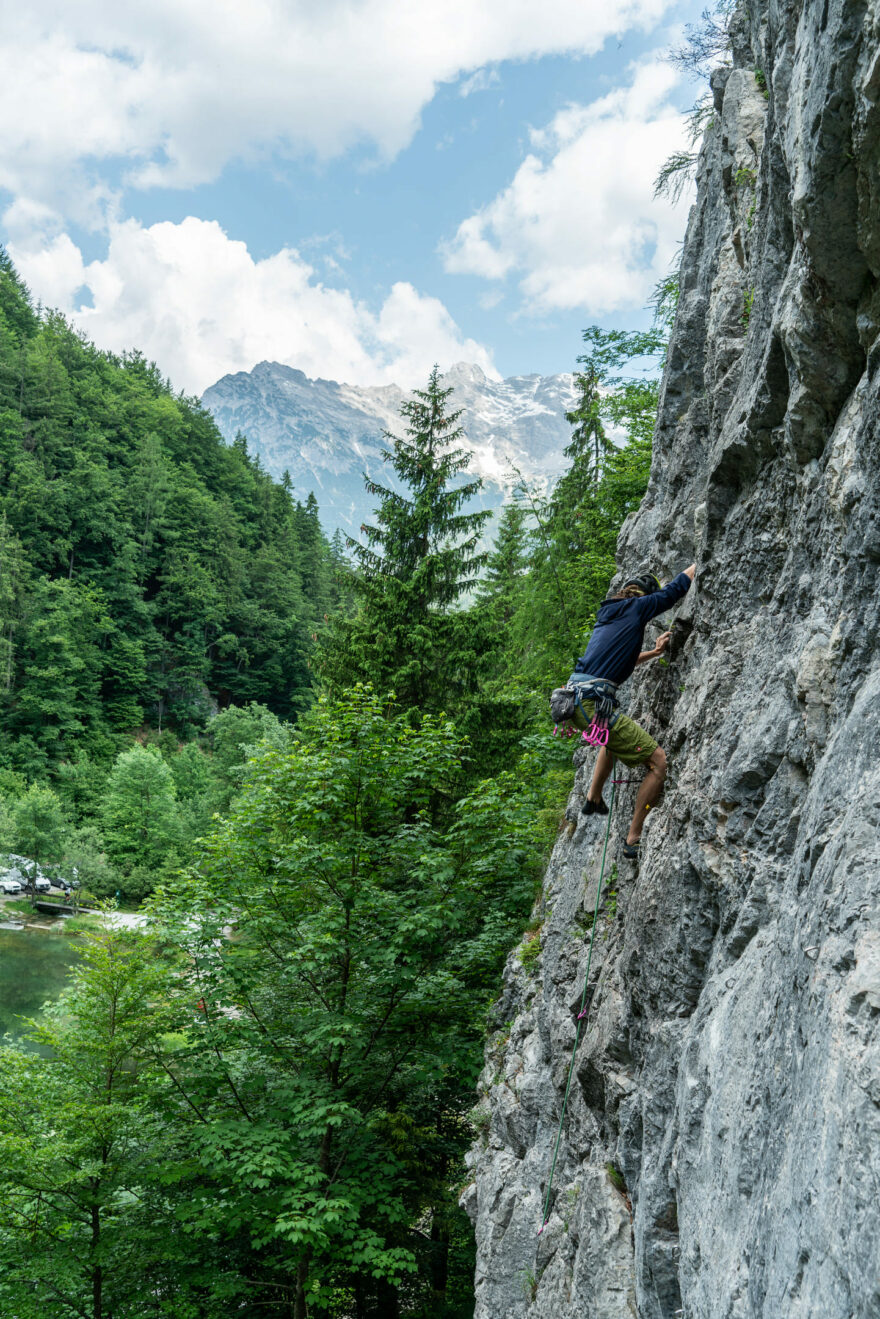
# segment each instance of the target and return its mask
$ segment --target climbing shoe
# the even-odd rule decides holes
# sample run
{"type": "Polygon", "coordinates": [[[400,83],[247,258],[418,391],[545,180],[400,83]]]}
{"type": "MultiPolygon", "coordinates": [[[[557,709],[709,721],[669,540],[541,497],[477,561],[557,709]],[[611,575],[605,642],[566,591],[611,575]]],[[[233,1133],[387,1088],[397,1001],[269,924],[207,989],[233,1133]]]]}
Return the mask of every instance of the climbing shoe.
{"type": "Polygon", "coordinates": [[[634,843],[624,842],[622,850],[624,858],[631,860],[639,860],[640,839],[634,843]]]}
{"type": "Polygon", "coordinates": [[[600,800],[598,803],[594,802],[587,798],[582,806],[581,813],[584,815],[591,815],[595,814],[602,815],[608,815],[609,809],[604,800],[600,800]]]}

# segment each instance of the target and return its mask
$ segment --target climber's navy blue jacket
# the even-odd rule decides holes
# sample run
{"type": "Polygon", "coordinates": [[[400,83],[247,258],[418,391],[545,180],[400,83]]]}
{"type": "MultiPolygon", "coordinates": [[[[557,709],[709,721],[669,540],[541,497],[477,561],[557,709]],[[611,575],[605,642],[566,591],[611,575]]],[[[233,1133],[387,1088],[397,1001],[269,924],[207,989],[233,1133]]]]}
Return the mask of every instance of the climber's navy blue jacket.
{"type": "Polygon", "coordinates": [[[630,599],[605,601],[600,607],[586,652],[576,663],[574,672],[605,679],[619,685],[632,674],[642,648],[644,628],[651,619],[663,613],[683,597],[691,586],[691,579],[683,571],[664,587],[647,595],[630,599]]]}

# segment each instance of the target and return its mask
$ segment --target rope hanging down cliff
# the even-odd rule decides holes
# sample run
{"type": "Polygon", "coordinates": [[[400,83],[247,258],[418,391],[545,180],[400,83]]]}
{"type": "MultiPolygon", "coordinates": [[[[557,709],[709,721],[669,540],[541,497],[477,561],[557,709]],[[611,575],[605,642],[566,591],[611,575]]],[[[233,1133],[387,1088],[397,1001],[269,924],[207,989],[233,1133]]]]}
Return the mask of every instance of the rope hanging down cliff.
{"type": "Polygon", "coordinates": [[[548,1180],[542,1215],[542,1222],[538,1235],[542,1233],[549,1217],[549,1207],[554,1175],[573,1075],[582,1022],[587,1014],[586,1002],[592,955],[598,920],[600,898],[603,890],[604,875],[611,821],[613,813],[616,788],[616,780],[612,779],[611,799],[606,821],[606,828],[601,863],[596,892],[596,899],[584,983],[579,1012],[576,1021],[576,1032],[571,1059],[548,1180]]]}

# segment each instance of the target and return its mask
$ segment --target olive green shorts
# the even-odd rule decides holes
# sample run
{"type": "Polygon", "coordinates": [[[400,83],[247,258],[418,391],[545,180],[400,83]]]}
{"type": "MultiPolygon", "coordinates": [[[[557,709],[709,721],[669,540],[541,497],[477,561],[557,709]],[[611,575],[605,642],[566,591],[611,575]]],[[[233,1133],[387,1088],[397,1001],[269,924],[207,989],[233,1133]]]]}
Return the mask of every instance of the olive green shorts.
{"type": "MultiPolygon", "coordinates": [[[[659,744],[650,734],[626,715],[620,714],[610,732],[607,748],[619,761],[628,766],[634,766],[648,762],[659,744]]],[[[594,713],[594,703],[584,700],[583,708],[587,716],[586,722],[579,708],[576,708],[573,723],[582,730],[586,728],[594,713]]]]}

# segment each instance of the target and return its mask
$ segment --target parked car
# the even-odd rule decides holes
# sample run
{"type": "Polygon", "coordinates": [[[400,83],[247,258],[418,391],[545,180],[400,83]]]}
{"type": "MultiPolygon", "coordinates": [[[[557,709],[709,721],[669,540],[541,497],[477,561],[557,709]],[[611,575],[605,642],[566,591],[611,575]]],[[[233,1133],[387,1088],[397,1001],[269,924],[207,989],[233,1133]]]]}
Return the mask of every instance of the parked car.
{"type": "Polygon", "coordinates": [[[33,886],[35,893],[47,893],[51,891],[52,885],[50,880],[43,876],[39,876],[34,882],[33,886]]]}
{"type": "Polygon", "coordinates": [[[0,878],[0,892],[7,895],[11,895],[20,894],[22,890],[22,884],[16,879],[8,878],[0,878]]]}

